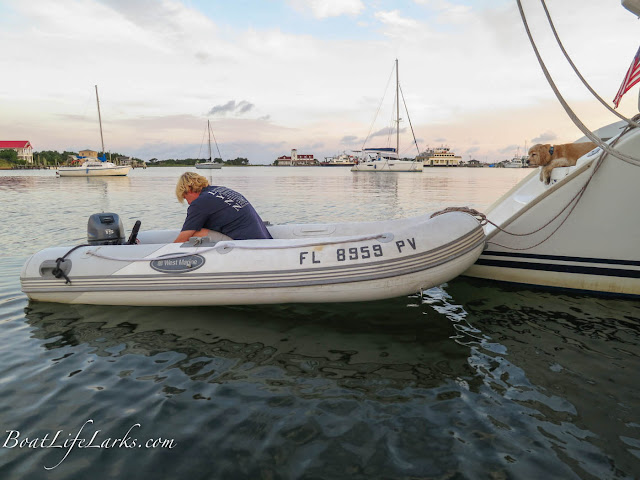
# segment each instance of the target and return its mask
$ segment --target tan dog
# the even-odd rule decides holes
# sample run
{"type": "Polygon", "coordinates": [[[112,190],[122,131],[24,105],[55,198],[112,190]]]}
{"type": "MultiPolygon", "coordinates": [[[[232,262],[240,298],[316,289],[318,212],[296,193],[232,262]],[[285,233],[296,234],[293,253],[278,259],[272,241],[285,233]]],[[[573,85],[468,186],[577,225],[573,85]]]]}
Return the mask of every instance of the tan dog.
{"type": "Polygon", "coordinates": [[[580,143],[573,143],[556,145],[544,144],[537,144],[530,148],[529,152],[529,164],[535,166],[545,166],[541,170],[539,179],[549,185],[551,172],[554,168],[559,167],[574,166],[579,158],[594,149],[597,145],[592,142],[582,142],[580,143]]]}

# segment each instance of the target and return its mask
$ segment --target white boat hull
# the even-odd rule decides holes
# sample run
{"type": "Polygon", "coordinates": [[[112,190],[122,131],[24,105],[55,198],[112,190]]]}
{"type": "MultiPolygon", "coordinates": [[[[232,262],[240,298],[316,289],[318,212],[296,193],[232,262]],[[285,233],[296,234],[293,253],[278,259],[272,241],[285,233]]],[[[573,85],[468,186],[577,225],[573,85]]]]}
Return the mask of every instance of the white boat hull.
{"type": "Polygon", "coordinates": [[[131,167],[129,166],[124,166],[112,165],[114,166],[94,167],[84,167],[80,166],[76,167],[59,167],[57,170],[57,174],[62,177],[77,177],[100,176],[127,176],[131,167]]]}
{"type": "Polygon", "coordinates": [[[382,159],[384,160],[362,161],[357,164],[352,166],[351,171],[364,171],[387,172],[421,172],[423,169],[423,165],[421,161],[408,161],[404,160],[382,159]]]}
{"type": "MultiPolygon", "coordinates": [[[[552,183],[546,187],[539,179],[539,169],[535,170],[487,211],[487,218],[511,233],[529,233],[552,221],[548,226],[533,234],[519,237],[510,235],[486,224],[487,247],[476,263],[464,274],[469,276],[530,285],[567,289],[605,294],[640,295],[640,224],[637,220],[640,201],[640,168],[608,155],[591,180],[574,209],[572,201],[593,174],[600,148],[580,158],[575,167],[556,168],[552,172],[552,183]]],[[[640,130],[636,129],[622,138],[614,148],[630,156],[637,157],[640,150],[640,130]]]]}
{"type": "Polygon", "coordinates": [[[81,247],[69,254],[60,265],[71,283],[53,275],[56,259],[65,255],[72,247],[55,247],[40,251],[27,260],[21,274],[22,289],[31,300],[54,302],[111,305],[221,305],[305,302],[346,302],[375,300],[411,294],[444,283],[459,275],[475,262],[484,247],[484,232],[478,221],[470,215],[455,212],[431,218],[427,216],[383,222],[311,225],[278,225],[269,227],[274,240],[227,241],[193,246],[163,242],[176,237],[177,231],[140,232],[141,245],[113,245],[81,247]]]}
{"type": "Polygon", "coordinates": [[[222,165],[221,164],[211,163],[200,163],[202,164],[197,164],[195,165],[196,169],[221,169],[222,165]]]}

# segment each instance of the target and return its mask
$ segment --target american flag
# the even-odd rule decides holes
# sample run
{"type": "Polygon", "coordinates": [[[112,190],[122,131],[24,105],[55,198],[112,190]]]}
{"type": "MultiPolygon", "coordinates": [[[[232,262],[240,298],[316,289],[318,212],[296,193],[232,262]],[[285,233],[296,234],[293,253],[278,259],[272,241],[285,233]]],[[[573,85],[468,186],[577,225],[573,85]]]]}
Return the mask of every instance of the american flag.
{"type": "Polygon", "coordinates": [[[634,58],[617,93],[613,101],[615,108],[617,108],[621,99],[624,94],[640,81],[640,48],[634,58]]]}

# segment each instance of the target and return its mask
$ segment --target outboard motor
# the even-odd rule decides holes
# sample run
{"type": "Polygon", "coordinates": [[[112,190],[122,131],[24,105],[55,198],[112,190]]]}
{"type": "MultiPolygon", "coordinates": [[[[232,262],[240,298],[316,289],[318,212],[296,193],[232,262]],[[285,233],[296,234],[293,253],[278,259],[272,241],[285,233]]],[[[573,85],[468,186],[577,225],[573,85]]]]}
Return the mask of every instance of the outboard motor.
{"type": "Polygon", "coordinates": [[[113,213],[98,213],[90,216],[88,222],[87,232],[88,242],[91,245],[119,245],[124,243],[124,230],[122,221],[118,215],[113,213]]]}

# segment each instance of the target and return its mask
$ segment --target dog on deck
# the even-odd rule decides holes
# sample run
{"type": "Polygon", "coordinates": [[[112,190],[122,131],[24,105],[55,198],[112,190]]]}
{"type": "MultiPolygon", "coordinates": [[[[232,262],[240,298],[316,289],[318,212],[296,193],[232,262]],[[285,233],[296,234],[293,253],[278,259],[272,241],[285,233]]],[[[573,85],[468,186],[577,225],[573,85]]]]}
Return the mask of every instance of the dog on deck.
{"type": "Polygon", "coordinates": [[[537,144],[529,149],[529,165],[538,166],[543,166],[540,173],[540,180],[545,182],[545,184],[549,184],[552,170],[557,167],[561,167],[574,166],[579,158],[594,149],[597,145],[592,142],[583,142],[579,143],[573,143],[556,145],[544,144],[537,144]]]}

